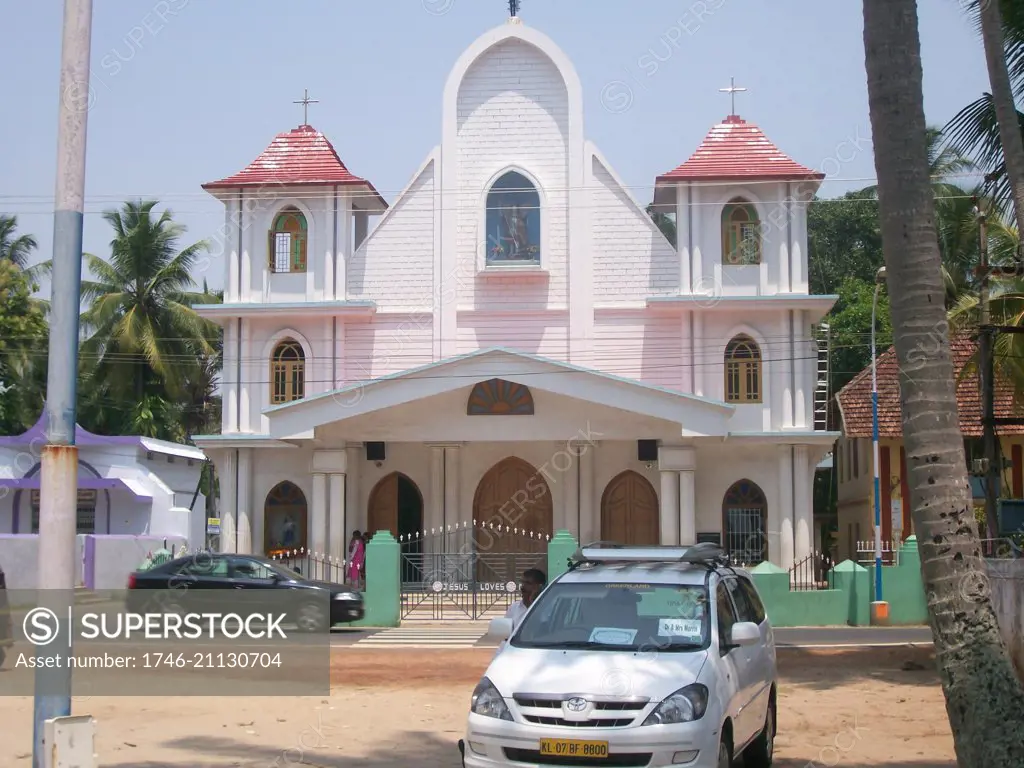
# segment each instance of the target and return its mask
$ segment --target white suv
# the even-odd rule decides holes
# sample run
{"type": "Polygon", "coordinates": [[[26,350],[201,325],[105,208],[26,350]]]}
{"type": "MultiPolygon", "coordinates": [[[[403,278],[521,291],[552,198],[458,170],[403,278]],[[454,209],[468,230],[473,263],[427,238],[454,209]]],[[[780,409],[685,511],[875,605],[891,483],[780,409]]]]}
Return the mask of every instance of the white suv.
{"type": "MultiPolygon", "coordinates": [[[[465,768],[500,766],[685,766],[689,768],[728,768],[742,752],[746,768],[767,768],[772,765],[777,703],[776,655],[772,630],[752,581],[745,571],[730,567],[721,548],[701,543],[693,547],[586,547],[572,557],[570,570],[551,582],[529,609],[504,649],[496,655],[473,694],[465,739],[460,745],[465,768]]],[[[493,619],[488,634],[504,640],[513,632],[510,619],[493,619]]]]}

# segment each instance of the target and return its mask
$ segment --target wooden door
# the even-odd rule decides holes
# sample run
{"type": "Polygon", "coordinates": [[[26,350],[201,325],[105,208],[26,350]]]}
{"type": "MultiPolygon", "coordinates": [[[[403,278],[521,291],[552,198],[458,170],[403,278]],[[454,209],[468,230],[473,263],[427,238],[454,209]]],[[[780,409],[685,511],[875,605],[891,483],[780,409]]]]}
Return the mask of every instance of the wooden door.
{"type": "Polygon", "coordinates": [[[372,491],[370,496],[367,521],[368,533],[372,536],[379,530],[388,530],[393,536],[398,537],[398,499],[399,477],[397,473],[393,473],[380,480],[372,491]]]}
{"type": "Polygon", "coordinates": [[[660,510],[657,495],[650,483],[636,472],[626,471],[614,478],[608,485],[602,497],[601,516],[601,539],[633,546],[660,545],[660,510]]]}
{"type": "Polygon", "coordinates": [[[479,549],[495,553],[514,552],[522,550],[516,541],[522,537],[513,533],[505,534],[504,528],[518,529],[527,533],[551,535],[553,526],[553,509],[551,493],[543,476],[528,463],[515,457],[510,457],[500,462],[487,472],[478,485],[474,501],[474,518],[485,526],[501,526],[502,532],[493,531],[492,536],[485,534],[480,537],[479,549]]]}

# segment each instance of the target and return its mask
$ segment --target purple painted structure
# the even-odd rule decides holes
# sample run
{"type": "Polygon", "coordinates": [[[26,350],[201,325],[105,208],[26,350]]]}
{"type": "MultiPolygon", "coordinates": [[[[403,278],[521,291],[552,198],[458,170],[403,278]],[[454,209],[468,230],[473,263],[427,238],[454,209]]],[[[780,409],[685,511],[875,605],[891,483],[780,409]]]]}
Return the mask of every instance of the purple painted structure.
{"type": "MultiPolygon", "coordinates": [[[[140,436],[102,436],[91,433],[76,424],[74,444],[79,447],[123,445],[142,445],[140,436]]],[[[38,446],[40,450],[46,443],[46,431],[45,418],[42,414],[34,426],[20,435],[12,436],[0,436],[0,447],[38,446]]]]}

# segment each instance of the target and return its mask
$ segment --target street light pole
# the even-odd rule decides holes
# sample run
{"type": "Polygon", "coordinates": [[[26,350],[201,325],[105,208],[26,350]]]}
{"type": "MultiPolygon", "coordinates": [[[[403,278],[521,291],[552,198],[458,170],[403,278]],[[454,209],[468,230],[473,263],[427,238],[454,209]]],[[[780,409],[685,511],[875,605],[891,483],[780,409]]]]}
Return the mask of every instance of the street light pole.
{"type": "Polygon", "coordinates": [[[886,269],[883,265],[877,272],[872,306],[871,323],[871,378],[873,433],[872,431],[875,536],[875,603],[883,602],[882,571],[882,535],[879,430],[876,352],[876,320],[879,292],[886,278],[886,269]]]}
{"type": "MultiPolygon", "coordinates": [[[[70,657],[72,643],[70,628],[65,626],[72,608],[76,566],[75,555],[78,459],[75,442],[77,374],[87,126],[87,116],[91,104],[89,79],[92,14],[92,0],[65,0],[64,6],[57,149],[57,171],[55,197],[49,347],[45,409],[46,445],[42,448],[38,550],[38,587],[41,605],[57,616],[61,630],[58,641],[37,648],[38,656],[52,656],[55,650],[70,657]]],[[[53,669],[48,665],[36,667],[33,721],[33,768],[44,768],[55,747],[44,743],[46,720],[71,715],[72,671],[65,666],[53,669]]]]}

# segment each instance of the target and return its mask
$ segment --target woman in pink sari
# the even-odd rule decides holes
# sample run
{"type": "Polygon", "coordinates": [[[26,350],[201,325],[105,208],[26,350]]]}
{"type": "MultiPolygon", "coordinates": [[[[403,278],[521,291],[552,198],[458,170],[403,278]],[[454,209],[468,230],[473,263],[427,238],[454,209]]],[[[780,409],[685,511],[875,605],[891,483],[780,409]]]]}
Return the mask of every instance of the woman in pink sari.
{"type": "Polygon", "coordinates": [[[365,547],[363,538],[360,531],[356,530],[353,533],[348,550],[348,581],[353,584],[358,584],[360,580],[360,574],[364,563],[365,555],[365,547]]]}

